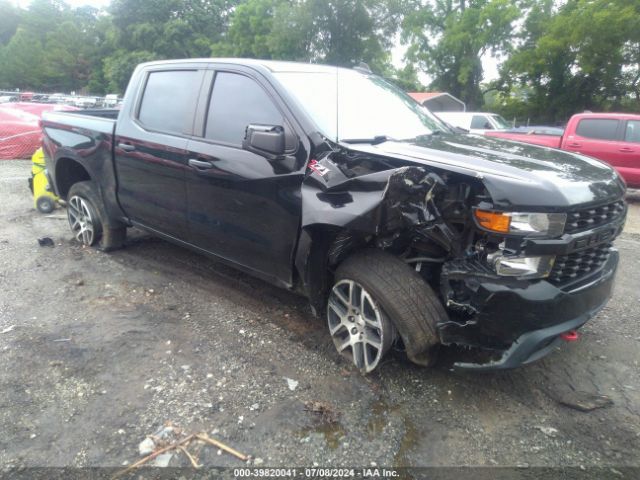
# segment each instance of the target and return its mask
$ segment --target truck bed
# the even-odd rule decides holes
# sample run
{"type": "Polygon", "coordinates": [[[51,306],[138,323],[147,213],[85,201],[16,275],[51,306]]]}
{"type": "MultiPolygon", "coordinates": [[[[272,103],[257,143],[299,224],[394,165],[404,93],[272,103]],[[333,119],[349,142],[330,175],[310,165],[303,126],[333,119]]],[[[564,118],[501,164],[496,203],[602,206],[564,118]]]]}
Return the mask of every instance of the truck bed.
{"type": "Polygon", "coordinates": [[[562,139],[562,135],[554,135],[540,134],[529,132],[516,132],[510,131],[500,132],[486,131],[485,136],[517,141],[532,144],[555,148],[560,148],[562,139]]]}
{"type": "Polygon", "coordinates": [[[42,117],[43,128],[64,126],[83,129],[84,131],[89,130],[104,134],[113,135],[115,131],[115,127],[119,111],[114,109],[96,109],[92,110],[72,111],[67,112],[55,111],[45,112],[42,117]]]}

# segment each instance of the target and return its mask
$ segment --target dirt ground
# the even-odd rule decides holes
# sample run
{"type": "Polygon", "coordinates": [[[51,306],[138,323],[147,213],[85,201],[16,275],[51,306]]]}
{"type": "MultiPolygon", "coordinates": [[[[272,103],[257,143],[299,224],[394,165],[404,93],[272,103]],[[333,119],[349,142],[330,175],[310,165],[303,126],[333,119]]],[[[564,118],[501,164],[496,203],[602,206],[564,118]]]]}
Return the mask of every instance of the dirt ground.
{"type": "MultiPolygon", "coordinates": [[[[343,362],[334,349],[323,321],[313,319],[304,299],[160,240],[133,231],[126,249],[108,254],[80,247],[70,236],[64,209],[47,216],[35,212],[27,187],[29,161],[1,161],[0,172],[0,472],[22,467],[120,467],[139,460],[138,444],[169,420],[189,432],[204,432],[253,457],[249,466],[511,466],[525,471],[537,466],[605,467],[609,478],[626,478],[623,468],[640,465],[640,194],[633,194],[625,233],[615,242],[622,255],[614,297],[600,314],[583,328],[580,341],[565,344],[542,361],[521,369],[494,373],[453,372],[447,364],[448,352],[434,369],[421,369],[392,356],[375,374],[365,377],[343,362]],[[568,405],[594,400],[606,405],[586,413],[568,405]],[[55,246],[38,246],[39,237],[52,237],[55,246]],[[319,406],[330,410],[323,416],[312,410],[319,406]]],[[[201,447],[198,457],[202,465],[243,466],[241,461],[214,448],[201,447]]],[[[174,455],[169,465],[188,465],[185,455],[174,455]]]]}

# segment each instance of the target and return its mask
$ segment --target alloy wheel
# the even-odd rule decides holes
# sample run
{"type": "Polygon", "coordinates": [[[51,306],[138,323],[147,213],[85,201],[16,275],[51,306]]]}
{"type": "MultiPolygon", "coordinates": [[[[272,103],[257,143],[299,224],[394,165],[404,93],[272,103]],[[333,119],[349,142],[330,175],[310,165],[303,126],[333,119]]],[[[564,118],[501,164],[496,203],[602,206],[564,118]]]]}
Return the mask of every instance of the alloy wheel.
{"type": "Polygon", "coordinates": [[[363,372],[368,373],[375,369],[391,344],[392,334],[384,314],[369,292],[360,284],[352,280],[344,279],[335,284],[329,296],[327,312],[329,330],[337,350],[363,372]]]}
{"type": "Polygon", "coordinates": [[[95,236],[95,231],[94,220],[86,200],[79,196],[73,196],[69,201],[67,211],[70,227],[76,239],[83,244],[87,246],[93,245],[95,236]]]}

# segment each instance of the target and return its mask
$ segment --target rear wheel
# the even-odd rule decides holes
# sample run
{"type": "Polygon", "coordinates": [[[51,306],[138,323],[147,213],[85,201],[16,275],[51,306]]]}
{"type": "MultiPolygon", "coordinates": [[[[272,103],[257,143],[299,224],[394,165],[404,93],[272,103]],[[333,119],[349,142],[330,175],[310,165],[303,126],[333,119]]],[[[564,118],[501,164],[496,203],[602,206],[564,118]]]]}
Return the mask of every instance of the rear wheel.
{"type": "Polygon", "coordinates": [[[95,183],[88,181],[75,183],[70,189],[67,199],[67,214],[71,230],[76,240],[86,246],[92,246],[99,245],[104,250],[110,250],[121,247],[126,237],[126,226],[109,220],[102,203],[96,192],[95,183]]]}
{"type": "Polygon", "coordinates": [[[378,250],[371,249],[357,254],[344,261],[337,269],[335,283],[327,300],[327,315],[329,330],[337,350],[365,374],[376,368],[399,334],[403,341],[408,358],[415,363],[428,367],[435,362],[439,343],[436,326],[439,322],[447,319],[446,311],[433,291],[423,278],[408,265],[394,255],[378,250]]]}

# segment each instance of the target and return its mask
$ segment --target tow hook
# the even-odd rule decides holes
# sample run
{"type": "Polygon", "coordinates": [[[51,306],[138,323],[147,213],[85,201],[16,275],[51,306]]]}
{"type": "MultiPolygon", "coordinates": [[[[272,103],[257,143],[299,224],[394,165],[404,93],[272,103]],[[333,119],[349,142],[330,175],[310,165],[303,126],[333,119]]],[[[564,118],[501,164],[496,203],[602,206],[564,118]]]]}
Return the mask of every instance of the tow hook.
{"type": "Polygon", "coordinates": [[[579,335],[577,331],[575,330],[571,330],[561,334],[560,337],[564,340],[568,342],[573,342],[578,340],[579,339],[579,335]]]}

